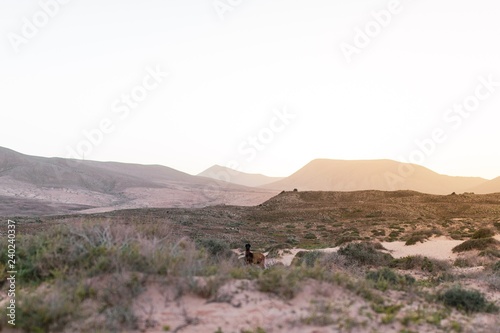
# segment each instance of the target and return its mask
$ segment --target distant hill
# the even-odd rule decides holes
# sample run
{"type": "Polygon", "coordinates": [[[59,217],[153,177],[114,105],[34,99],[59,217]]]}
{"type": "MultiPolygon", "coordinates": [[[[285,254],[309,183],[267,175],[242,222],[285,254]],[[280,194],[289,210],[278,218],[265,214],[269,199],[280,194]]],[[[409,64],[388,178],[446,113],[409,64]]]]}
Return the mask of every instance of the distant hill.
{"type": "Polygon", "coordinates": [[[497,178],[490,180],[479,185],[471,188],[468,190],[471,192],[482,194],[487,193],[500,193],[500,177],[497,177],[497,178]]]}
{"type": "Polygon", "coordinates": [[[165,166],[132,164],[112,162],[81,161],[59,158],[48,158],[25,155],[6,148],[0,148],[0,215],[49,214],[65,213],[69,211],[79,211],[92,212],[128,208],[155,207],[198,207],[219,204],[257,205],[275,195],[277,191],[251,188],[226,182],[219,182],[203,177],[194,176],[165,166]]]}
{"type": "Polygon", "coordinates": [[[465,192],[488,181],[478,177],[454,177],[439,174],[419,165],[402,163],[390,160],[356,160],[358,161],[318,159],[312,161],[308,164],[290,176],[282,180],[263,186],[265,188],[280,190],[290,190],[296,188],[300,190],[325,191],[342,191],[375,190],[391,191],[398,190],[410,190],[432,194],[449,194],[453,192],[465,192]]]}
{"type": "Polygon", "coordinates": [[[280,177],[269,177],[264,175],[258,174],[253,174],[241,172],[226,167],[215,165],[197,175],[199,176],[220,180],[223,180],[231,183],[236,184],[252,187],[256,187],[264,185],[278,181],[284,178],[280,177]]]}

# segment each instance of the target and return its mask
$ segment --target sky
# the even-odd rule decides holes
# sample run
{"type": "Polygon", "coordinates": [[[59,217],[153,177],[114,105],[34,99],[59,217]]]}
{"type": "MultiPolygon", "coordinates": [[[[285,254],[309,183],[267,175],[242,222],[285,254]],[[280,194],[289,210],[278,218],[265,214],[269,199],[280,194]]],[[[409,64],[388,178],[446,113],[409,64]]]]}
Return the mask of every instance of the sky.
{"type": "Polygon", "coordinates": [[[215,164],[233,167],[241,171],[276,176],[288,176],[315,158],[344,159],[388,159],[419,164],[440,173],[458,176],[478,176],[490,179],[500,176],[499,132],[500,110],[500,3],[496,0],[391,0],[387,1],[349,0],[99,0],[1,0],[0,5],[0,145],[30,155],[165,165],[194,175],[215,164]]]}

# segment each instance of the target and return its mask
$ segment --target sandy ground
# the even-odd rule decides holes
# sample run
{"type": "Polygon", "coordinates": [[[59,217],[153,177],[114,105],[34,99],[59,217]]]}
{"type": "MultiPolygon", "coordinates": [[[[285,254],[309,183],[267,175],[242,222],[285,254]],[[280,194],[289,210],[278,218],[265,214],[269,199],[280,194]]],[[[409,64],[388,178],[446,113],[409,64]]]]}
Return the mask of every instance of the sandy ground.
{"type": "MultiPolygon", "coordinates": [[[[400,332],[403,328],[399,321],[386,325],[381,325],[380,320],[363,299],[342,287],[311,280],[302,286],[302,290],[291,300],[285,300],[275,295],[258,291],[254,281],[242,280],[231,280],[219,289],[215,297],[208,300],[178,289],[174,286],[151,278],[146,282],[146,290],[134,301],[133,310],[138,317],[139,330],[133,331],[152,333],[169,331],[187,333],[210,332],[239,333],[246,330],[253,332],[260,327],[266,332],[282,333],[371,332],[400,332]]],[[[382,243],[396,258],[411,255],[422,255],[437,259],[452,260],[457,256],[450,250],[462,242],[441,237],[437,237],[408,247],[402,242],[382,243]]],[[[486,314],[478,314],[466,320],[464,332],[493,332],[500,324],[500,317],[486,314]]],[[[276,259],[269,259],[270,264],[280,262],[286,265],[290,265],[295,255],[300,251],[309,251],[296,248],[276,259]]],[[[418,328],[420,332],[436,332],[436,327],[423,323],[418,328]]],[[[483,282],[472,279],[467,286],[481,290],[483,282]]],[[[338,247],[318,250],[324,252],[336,252],[338,247]]],[[[489,294],[491,300],[499,299],[489,294]]],[[[500,235],[496,235],[496,239],[500,240],[500,235]]]]}
{"type": "MultiPolygon", "coordinates": [[[[156,333],[167,331],[187,333],[211,332],[238,333],[247,331],[254,332],[259,328],[266,332],[299,333],[352,332],[350,333],[373,332],[379,324],[369,318],[365,313],[371,312],[361,298],[341,287],[314,281],[308,282],[292,300],[284,300],[272,294],[259,292],[252,281],[236,280],[224,285],[213,300],[208,300],[192,295],[184,295],[176,299],[172,289],[158,284],[151,284],[147,291],[141,295],[135,304],[135,312],[144,314],[139,324],[141,332],[156,333]]],[[[384,332],[400,332],[400,327],[384,326],[384,332]]],[[[425,329],[421,332],[433,332],[425,329]]]]}
{"type": "Polygon", "coordinates": [[[398,258],[415,255],[420,255],[435,259],[446,260],[454,260],[457,258],[457,254],[453,253],[451,249],[464,242],[461,240],[455,240],[444,237],[435,237],[423,243],[418,242],[416,245],[406,246],[404,241],[386,242],[382,242],[382,245],[390,252],[393,257],[398,258]]]}
{"type": "MultiPolygon", "coordinates": [[[[452,252],[452,249],[463,242],[463,240],[455,240],[440,236],[432,238],[423,243],[418,243],[407,247],[403,241],[387,242],[383,242],[381,243],[395,259],[408,256],[419,255],[435,259],[454,261],[458,256],[457,254],[452,252]]],[[[284,252],[282,249],[278,258],[267,259],[268,264],[282,263],[286,266],[289,266],[297,253],[301,251],[312,251],[307,249],[295,248],[284,252]]],[[[328,253],[335,252],[340,248],[338,247],[314,250],[328,253]]],[[[238,250],[234,250],[234,252],[242,256],[242,252],[238,250]]],[[[495,238],[500,241],[500,235],[496,235],[495,238]]]]}

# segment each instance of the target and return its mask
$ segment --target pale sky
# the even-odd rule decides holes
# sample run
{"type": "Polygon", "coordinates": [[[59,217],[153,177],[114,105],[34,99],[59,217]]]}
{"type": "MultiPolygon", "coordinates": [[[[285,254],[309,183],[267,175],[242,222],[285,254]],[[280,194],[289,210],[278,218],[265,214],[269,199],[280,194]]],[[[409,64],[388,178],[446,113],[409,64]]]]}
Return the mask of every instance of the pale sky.
{"type": "Polygon", "coordinates": [[[67,157],[71,148],[78,157],[85,150],[85,159],[165,165],[194,175],[215,164],[237,166],[241,171],[286,177],[315,158],[348,159],[390,159],[415,162],[443,174],[492,178],[500,176],[500,19],[500,2],[496,0],[398,0],[386,1],[338,0],[71,0],[0,0],[0,104],[1,116],[0,145],[30,155],[67,157]]]}

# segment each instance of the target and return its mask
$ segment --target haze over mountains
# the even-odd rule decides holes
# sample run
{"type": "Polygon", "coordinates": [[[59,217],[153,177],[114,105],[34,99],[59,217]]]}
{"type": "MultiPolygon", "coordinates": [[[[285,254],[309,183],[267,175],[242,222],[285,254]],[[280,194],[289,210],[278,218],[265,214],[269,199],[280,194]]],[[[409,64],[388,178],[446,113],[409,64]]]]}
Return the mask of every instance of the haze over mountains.
{"type": "Polygon", "coordinates": [[[257,187],[269,184],[283,179],[283,177],[269,177],[264,175],[258,174],[251,174],[238,171],[226,167],[215,165],[197,175],[200,176],[220,180],[227,181],[236,184],[253,187],[257,187]]]}
{"type": "Polygon", "coordinates": [[[47,158],[24,155],[8,149],[0,147],[0,215],[19,215],[69,213],[73,211],[90,212],[130,208],[153,207],[199,207],[218,204],[251,205],[259,204],[276,194],[274,190],[251,188],[224,182],[216,182],[208,178],[194,176],[161,165],[144,165],[110,162],[81,161],[58,158],[47,158]]]}
{"type": "Polygon", "coordinates": [[[0,146],[0,215],[41,215],[77,212],[87,213],[128,208],[160,207],[198,207],[221,204],[250,206],[262,203],[283,190],[344,191],[371,190],[411,190],[432,194],[445,194],[466,192],[485,193],[500,192],[500,177],[492,180],[475,177],[454,177],[438,174],[422,166],[406,164],[389,160],[376,160],[354,161],[317,159],[312,161],[289,177],[283,178],[244,173],[216,165],[195,176],[165,166],[155,165],[145,165],[111,162],[84,161],[30,156],[0,146]]]}
{"type": "Polygon", "coordinates": [[[478,177],[454,177],[439,174],[422,166],[389,160],[361,160],[355,161],[318,159],[312,161],[290,176],[282,180],[263,186],[272,189],[288,189],[296,188],[303,190],[341,191],[374,190],[392,191],[397,190],[412,190],[432,194],[448,194],[456,192],[474,191],[478,193],[500,192],[500,181],[494,182],[478,177]]]}

